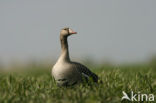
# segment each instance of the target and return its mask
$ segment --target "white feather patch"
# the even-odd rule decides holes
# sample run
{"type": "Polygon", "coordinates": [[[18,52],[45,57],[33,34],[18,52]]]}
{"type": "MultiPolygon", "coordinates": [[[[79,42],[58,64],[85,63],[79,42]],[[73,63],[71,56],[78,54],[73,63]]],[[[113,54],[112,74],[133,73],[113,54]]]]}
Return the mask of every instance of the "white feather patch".
{"type": "Polygon", "coordinates": [[[82,75],[88,78],[89,78],[89,76],[83,73],[81,73],[82,75]]]}
{"type": "Polygon", "coordinates": [[[69,33],[72,33],[74,31],[71,29],[69,29],[69,33]]]}

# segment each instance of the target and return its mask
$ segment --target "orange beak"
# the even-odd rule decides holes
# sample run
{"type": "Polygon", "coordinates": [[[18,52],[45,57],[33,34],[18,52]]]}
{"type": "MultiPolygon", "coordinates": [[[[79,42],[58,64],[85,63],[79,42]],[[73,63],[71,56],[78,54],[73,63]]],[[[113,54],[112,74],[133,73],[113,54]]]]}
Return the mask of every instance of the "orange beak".
{"type": "Polygon", "coordinates": [[[77,34],[77,32],[73,32],[70,34],[77,34]]]}
{"type": "Polygon", "coordinates": [[[71,29],[69,29],[69,33],[72,34],[77,34],[77,32],[76,32],[71,29]]]}

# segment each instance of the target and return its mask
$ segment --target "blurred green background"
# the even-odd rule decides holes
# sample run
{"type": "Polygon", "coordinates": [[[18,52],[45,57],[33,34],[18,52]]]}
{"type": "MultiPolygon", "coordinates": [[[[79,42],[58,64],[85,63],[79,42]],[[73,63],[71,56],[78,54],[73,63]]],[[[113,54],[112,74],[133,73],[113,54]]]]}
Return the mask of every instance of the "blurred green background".
{"type": "MultiPolygon", "coordinates": [[[[14,69],[1,69],[0,74],[0,102],[3,103],[46,103],[54,103],[52,102],[59,103],[106,103],[104,102],[111,103],[130,103],[130,101],[126,100],[121,101],[121,97],[123,96],[122,91],[124,91],[130,95],[132,90],[135,93],[151,94],[156,95],[156,59],[154,58],[149,62],[130,64],[123,64],[117,65],[106,62],[102,64],[96,64],[91,61],[87,60],[82,62],[84,64],[88,67],[99,76],[100,82],[97,84],[93,84],[89,85],[85,83],[66,88],[57,87],[55,82],[51,75],[52,63],[44,62],[46,61],[36,62],[34,61],[24,65],[18,64],[13,64],[11,67],[14,69]]],[[[145,100],[143,103],[147,103],[145,100]]]]}

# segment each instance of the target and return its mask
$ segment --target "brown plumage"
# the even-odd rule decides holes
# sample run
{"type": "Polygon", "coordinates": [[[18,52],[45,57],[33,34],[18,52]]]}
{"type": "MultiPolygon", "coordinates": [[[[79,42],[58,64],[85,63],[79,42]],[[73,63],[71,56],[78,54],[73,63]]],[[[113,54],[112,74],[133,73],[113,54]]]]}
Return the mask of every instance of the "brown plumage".
{"type": "Polygon", "coordinates": [[[98,76],[92,72],[85,66],[79,63],[75,62],[73,62],[70,60],[68,48],[68,42],[67,40],[68,36],[75,34],[77,33],[72,30],[73,29],[67,28],[63,28],[60,33],[61,50],[61,54],[58,60],[54,66],[53,65],[52,71],[52,75],[54,78],[56,82],[59,86],[64,86],[73,85],[77,83],[79,83],[83,81],[83,79],[84,77],[88,82],[89,78],[93,78],[91,79],[95,82],[98,82],[98,76]]]}

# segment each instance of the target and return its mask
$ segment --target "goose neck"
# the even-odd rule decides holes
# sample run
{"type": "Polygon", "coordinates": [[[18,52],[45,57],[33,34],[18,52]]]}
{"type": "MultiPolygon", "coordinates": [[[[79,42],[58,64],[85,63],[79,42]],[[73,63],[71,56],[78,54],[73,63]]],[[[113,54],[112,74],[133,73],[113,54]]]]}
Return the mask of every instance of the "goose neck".
{"type": "Polygon", "coordinates": [[[61,47],[61,58],[66,61],[70,61],[69,52],[68,47],[68,43],[67,36],[61,36],[60,34],[61,47]]]}

